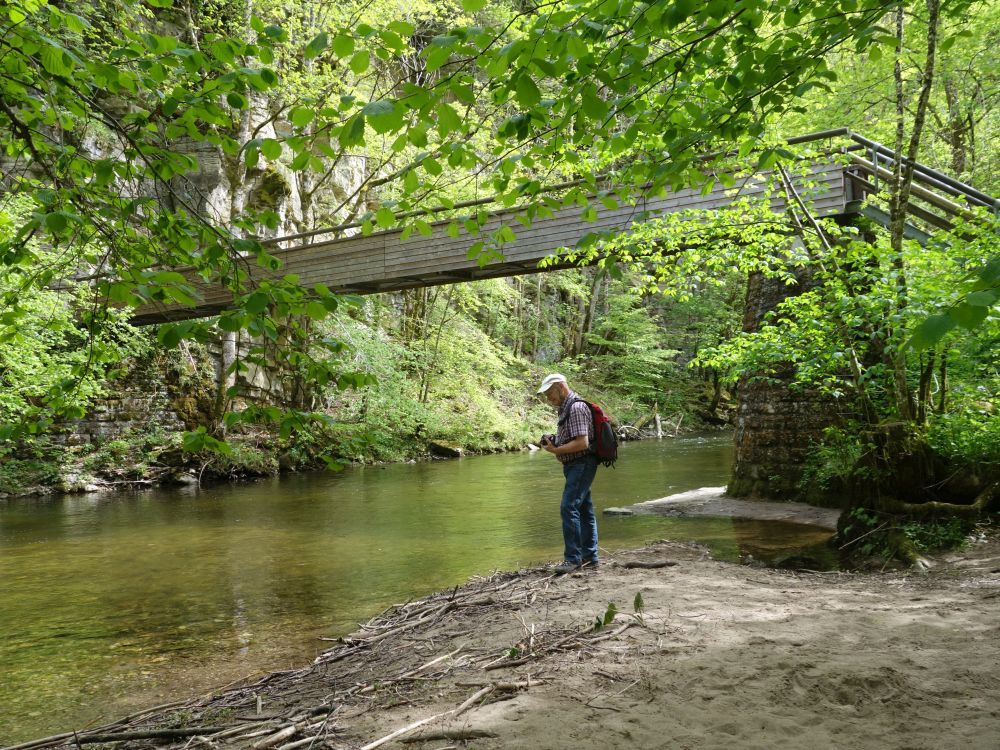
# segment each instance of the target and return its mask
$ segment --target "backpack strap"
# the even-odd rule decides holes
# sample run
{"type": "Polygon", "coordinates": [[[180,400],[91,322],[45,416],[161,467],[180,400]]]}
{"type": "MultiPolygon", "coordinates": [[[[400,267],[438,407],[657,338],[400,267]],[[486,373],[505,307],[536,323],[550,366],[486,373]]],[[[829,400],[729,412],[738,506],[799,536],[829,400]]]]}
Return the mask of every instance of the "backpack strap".
{"type": "Polygon", "coordinates": [[[565,411],[564,415],[559,417],[558,424],[561,427],[568,420],[573,404],[580,402],[589,405],[586,400],[578,396],[574,396],[565,407],[565,411]]]}
{"type": "Polygon", "coordinates": [[[594,412],[591,403],[582,397],[574,396],[566,407],[565,416],[561,416],[558,421],[559,427],[562,427],[569,418],[573,406],[577,403],[582,403],[586,405],[588,409],[589,415],[588,445],[587,452],[596,456],[596,451],[597,431],[594,422],[594,412]],[[593,439],[590,438],[593,434],[593,439]]]}

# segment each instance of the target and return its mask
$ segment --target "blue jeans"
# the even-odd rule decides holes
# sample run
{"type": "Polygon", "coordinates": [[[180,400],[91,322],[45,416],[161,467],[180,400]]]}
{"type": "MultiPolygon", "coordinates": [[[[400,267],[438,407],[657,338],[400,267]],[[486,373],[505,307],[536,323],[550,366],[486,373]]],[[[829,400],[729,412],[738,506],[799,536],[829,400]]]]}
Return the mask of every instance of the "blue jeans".
{"type": "Polygon", "coordinates": [[[577,565],[584,561],[596,561],[598,557],[597,536],[597,524],[591,496],[591,486],[596,474],[598,463],[596,456],[587,456],[570,463],[563,465],[565,482],[560,509],[564,541],[564,560],[577,565]]]}

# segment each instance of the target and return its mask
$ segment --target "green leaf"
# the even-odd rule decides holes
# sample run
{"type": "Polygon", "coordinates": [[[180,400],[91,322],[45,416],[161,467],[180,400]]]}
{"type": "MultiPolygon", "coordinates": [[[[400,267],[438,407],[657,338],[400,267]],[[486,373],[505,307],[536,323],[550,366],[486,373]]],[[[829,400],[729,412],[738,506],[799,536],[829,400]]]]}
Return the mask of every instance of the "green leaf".
{"type": "Polygon", "coordinates": [[[304,127],[310,123],[315,118],[315,111],[307,107],[293,107],[289,113],[289,119],[294,126],[299,127],[304,127]]]}
{"type": "Polygon", "coordinates": [[[590,119],[600,121],[605,119],[609,111],[607,103],[600,98],[597,93],[596,88],[592,86],[589,86],[583,90],[581,97],[581,106],[583,111],[590,119]]]}
{"type": "Polygon", "coordinates": [[[362,113],[369,117],[372,117],[392,113],[395,109],[393,102],[386,100],[371,101],[362,108],[362,113]]]}
{"type": "Polygon", "coordinates": [[[235,109],[245,109],[249,101],[244,96],[236,92],[229,92],[226,97],[228,104],[235,109]]]}
{"type": "Polygon", "coordinates": [[[277,160],[282,155],[282,145],[280,141],[271,138],[267,138],[262,140],[260,147],[261,152],[268,160],[277,160]]]}
{"type": "Polygon", "coordinates": [[[486,0],[462,0],[462,5],[466,12],[471,14],[480,11],[486,4],[486,0]]]}
{"type": "Polygon", "coordinates": [[[211,46],[211,52],[216,59],[226,64],[231,65],[235,62],[235,57],[232,46],[228,40],[216,40],[211,46]]]}
{"type": "Polygon", "coordinates": [[[916,328],[910,340],[909,345],[916,350],[920,351],[931,347],[938,343],[946,334],[956,326],[957,322],[954,318],[947,314],[939,314],[928,317],[916,328]]]}
{"type": "Polygon", "coordinates": [[[364,134],[366,123],[364,116],[359,113],[351,118],[342,128],[339,138],[341,145],[346,146],[351,146],[362,145],[364,142],[364,134]]]}
{"type": "Polygon", "coordinates": [[[421,165],[431,176],[438,176],[443,172],[443,168],[438,161],[429,157],[421,160],[421,165]]]}
{"type": "Polygon", "coordinates": [[[987,262],[983,267],[976,272],[978,278],[973,286],[973,291],[984,290],[988,290],[997,286],[1000,281],[1000,257],[996,257],[987,262]]]}
{"type": "Polygon", "coordinates": [[[218,326],[221,330],[229,332],[237,332],[243,327],[241,318],[234,314],[223,314],[218,321],[218,326]]]}
{"type": "Polygon", "coordinates": [[[186,325],[175,323],[161,325],[157,332],[157,339],[160,344],[167,349],[174,349],[184,337],[185,333],[191,328],[190,322],[186,325]]]}
{"type": "Polygon", "coordinates": [[[380,207],[376,213],[376,222],[383,228],[391,228],[395,223],[395,216],[393,211],[387,207],[380,207]]]}
{"type": "Polygon", "coordinates": [[[262,313],[267,309],[269,302],[268,296],[261,292],[255,292],[247,299],[244,305],[244,309],[248,312],[254,315],[258,315],[262,313]]]}
{"type": "Polygon", "coordinates": [[[995,304],[1000,296],[1000,290],[991,290],[979,291],[971,293],[965,298],[965,302],[969,305],[981,307],[990,307],[995,304]]]}
{"type": "Polygon", "coordinates": [[[515,85],[516,97],[519,104],[526,109],[533,107],[541,100],[541,93],[531,76],[526,73],[522,73],[517,79],[515,85]]]}
{"type": "Polygon", "coordinates": [[[307,310],[306,310],[308,317],[314,320],[322,320],[327,316],[328,311],[325,305],[317,301],[310,301],[307,306],[307,310]]]}
{"type": "Polygon", "coordinates": [[[451,55],[451,49],[446,47],[432,46],[426,49],[425,58],[425,66],[428,72],[432,72],[438,69],[447,62],[451,55]]]}
{"type": "Polygon", "coordinates": [[[310,163],[312,156],[309,151],[303,151],[295,156],[290,165],[290,168],[294,171],[300,171],[306,168],[310,163]]]}
{"type": "Polygon", "coordinates": [[[387,100],[380,100],[368,103],[362,110],[375,132],[383,134],[399,130],[403,124],[403,112],[394,102],[387,100]]]}
{"type": "Polygon", "coordinates": [[[340,34],[333,39],[332,48],[338,58],[345,58],[353,54],[355,50],[355,42],[354,38],[345,34],[340,34]]]}
{"type": "Polygon", "coordinates": [[[617,614],[617,607],[612,601],[608,606],[603,618],[603,625],[606,626],[611,624],[615,618],[617,614]]]}
{"type": "Polygon", "coordinates": [[[315,58],[325,50],[328,44],[328,34],[325,32],[320,32],[309,42],[303,50],[303,56],[307,59],[315,58]]]}
{"type": "Polygon", "coordinates": [[[350,69],[357,75],[360,75],[367,71],[370,65],[370,53],[366,50],[362,50],[353,56],[349,64],[350,69]]]}
{"type": "Polygon", "coordinates": [[[411,23],[399,20],[396,20],[389,23],[386,27],[394,31],[402,37],[406,38],[411,36],[416,32],[416,27],[411,23]]]}
{"type": "Polygon", "coordinates": [[[975,306],[965,303],[960,303],[951,309],[948,314],[951,318],[964,328],[971,329],[976,327],[985,320],[989,313],[989,307],[983,306],[975,306]]]}
{"type": "Polygon", "coordinates": [[[442,103],[437,107],[438,130],[442,138],[446,136],[449,132],[460,130],[462,123],[461,118],[456,110],[449,103],[442,103]]]}
{"type": "Polygon", "coordinates": [[[65,230],[68,224],[66,215],[62,212],[55,212],[44,215],[42,223],[46,230],[53,234],[60,234],[65,230]]]}
{"type": "Polygon", "coordinates": [[[42,48],[40,55],[43,67],[46,71],[55,76],[62,77],[67,77],[73,72],[74,64],[73,60],[62,47],[55,45],[50,45],[42,48]]]}

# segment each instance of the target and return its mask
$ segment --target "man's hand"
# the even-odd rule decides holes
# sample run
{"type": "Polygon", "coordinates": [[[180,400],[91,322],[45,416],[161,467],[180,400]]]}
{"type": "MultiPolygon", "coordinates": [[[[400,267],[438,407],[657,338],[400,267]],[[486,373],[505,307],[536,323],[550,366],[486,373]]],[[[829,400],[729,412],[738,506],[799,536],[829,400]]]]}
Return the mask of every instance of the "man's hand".
{"type": "Polygon", "coordinates": [[[561,455],[586,451],[589,446],[589,440],[588,435],[584,434],[574,438],[570,441],[557,447],[553,445],[552,441],[547,441],[542,447],[546,450],[554,455],[561,455]]]}

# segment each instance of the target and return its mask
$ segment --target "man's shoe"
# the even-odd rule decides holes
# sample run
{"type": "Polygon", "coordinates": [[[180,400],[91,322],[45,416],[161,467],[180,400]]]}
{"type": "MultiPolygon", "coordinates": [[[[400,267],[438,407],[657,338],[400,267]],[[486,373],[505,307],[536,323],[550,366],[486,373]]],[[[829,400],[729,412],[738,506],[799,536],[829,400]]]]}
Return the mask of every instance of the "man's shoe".
{"type": "Polygon", "coordinates": [[[565,560],[564,562],[556,566],[553,571],[556,576],[571,573],[579,569],[581,565],[577,563],[573,563],[565,560]]]}
{"type": "Polygon", "coordinates": [[[597,569],[599,567],[600,563],[598,559],[594,559],[592,560],[584,560],[582,563],[581,568],[591,570],[597,569]]]}

